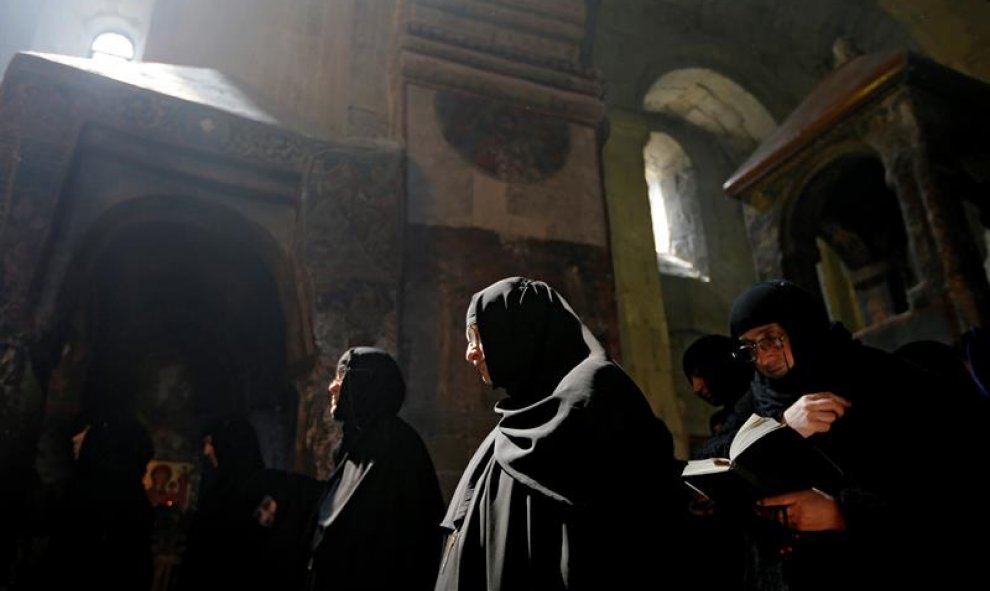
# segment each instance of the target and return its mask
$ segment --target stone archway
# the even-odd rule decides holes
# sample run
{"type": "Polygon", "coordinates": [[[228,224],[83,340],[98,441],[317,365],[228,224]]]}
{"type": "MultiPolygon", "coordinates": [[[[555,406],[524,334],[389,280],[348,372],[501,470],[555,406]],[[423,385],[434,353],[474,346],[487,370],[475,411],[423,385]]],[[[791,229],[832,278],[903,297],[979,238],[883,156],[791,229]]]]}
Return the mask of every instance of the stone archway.
{"type": "MultiPolygon", "coordinates": [[[[48,381],[44,434],[56,439],[70,414],[119,408],[140,415],[152,432],[159,460],[189,462],[198,454],[198,431],[209,417],[236,413],[251,417],[256,424],[270,465],[286,467],[292,455],[298,402],[289,368],[302,362],[298,346],[288,345],[306,338],[300,332],[297,288],[284,256],[263,229],[253,227],[235,213],[194,199],[171,197],[136,199],[111,209],[89,229],[74,252],[50,313],[40,328],[46,350],[59,358],[48,381]]],[[[39,466],[48,463],[43,445],[39,466]]]]}

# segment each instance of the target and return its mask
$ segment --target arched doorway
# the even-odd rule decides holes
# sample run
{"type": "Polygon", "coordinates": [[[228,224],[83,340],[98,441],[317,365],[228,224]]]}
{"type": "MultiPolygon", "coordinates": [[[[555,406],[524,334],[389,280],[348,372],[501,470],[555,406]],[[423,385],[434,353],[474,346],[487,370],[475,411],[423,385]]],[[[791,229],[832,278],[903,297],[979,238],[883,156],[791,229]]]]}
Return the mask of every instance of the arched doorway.
{"type": "MultiPolygon", "coordinates": [[[[267,466],[286,468],[291,464],[299,413],[291,366],[300,364],[290,355],[298,327],[287,318],[299,318],[289,264],[270,236],[229,209],[192,199],[161,197],[137,199],[108,210],[87,232],[74,253],[44,340],[47,348],[57,350],[58,360],[49,379],[42,438],[36,463],[44,481],[55,482],[65,475],[70,464],[67,441],[79,418],[119,413],[134,414],[147,428],[156,448],[149,474],[162,465],[169,476],[148,497],[156,507],[155,568],[166,570],[177,562],[190,511],[196,507],[202,472],[202,429],[212,418],[240,415],[255,425],[267,466]]],[[[146,486],[153,488],[152,478],[146,475],[146,486]]]]}
{"type": "MultiPolygon", "coordinates": [[[[80,401],[81,410],[98,411],[110,406],[134,410],[152,426],[170,431],[154,436],[158,456],[188,458],[198,450],[195,429],[211,416],[235,413],[282,413],[286,400],[285,325],[274,280],[261,261],[221,233],[170,222],[147,222],[119,231],[96,260],[80,313],[85,315],[85,336],[91,353],[80,401]]],[[[280,424],[294,419],[294,410],[276,422],[280,424]]],[[[280,456],[287,454],[287,441],[282,441],[280,456]]]]}
{"type": "Polygon", "coordinates": [[[195,457],[199,450],[199,430],[209,417],[238,412],[255,421],[270,465],[289,465],[297,416],[296,401],[289,373],[290,357],[298,351],[299,332],[296,287],[286,257],[266,232],[248,223],[232,210],[197,200],[174,197],[155,197],[134,200],[109,210],[93,225],[74,253],[45,336],[48,349],[58,349],[59,360],[49,381],[46,419],[53,424],[73,413],[116,409],[135,413],[152,428],[165,430],[154,435],[158,458],[181,461],[195,457]]]}

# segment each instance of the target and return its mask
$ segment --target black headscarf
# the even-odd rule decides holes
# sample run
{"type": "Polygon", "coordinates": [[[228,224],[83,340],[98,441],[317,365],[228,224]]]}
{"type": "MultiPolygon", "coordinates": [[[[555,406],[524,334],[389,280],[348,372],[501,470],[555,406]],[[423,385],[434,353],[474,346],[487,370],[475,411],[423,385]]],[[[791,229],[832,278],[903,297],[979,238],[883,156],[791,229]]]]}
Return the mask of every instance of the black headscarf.
{"type": "Polygon", "coordinates": [[[217,472],[220,479],[233,481],[248,477],[264,469],[264,463],[256,431],[248,420],[239,416],[233,416],[212,420],[203,430],[203,435],[211,437],[218,464],[217,472]]]}
{"type": "Polygon", "coordinates": [[[89,427],[83,444],[80,449],[77,467],[79,474],[100,478],[116,475],[129,479],[140,479],[153,455],[154,450],[152,442],[145,428],[134,417],[124,416],[103,415],[83,420],[89,427]]]}
{"type": "Polygon", "coordinates": [[[733,352],[738,346],[737,341],[727,336],[713,334],[703,336],[690,345],[685,351],[682,358],[682,364],[685,376],[690,380],[694,375],[703,379],[712,397],[711,404],[718,406],[733,404],[746,390],[754,373],[752,365],[738,361],[733,356],[733,352]]]}
{"type": "Polygon", "coordinates": [[[582,464],[600,453],[588,432],[594,419],[579,411],[608,391],[610,404],[639,408],[652,429],[653,417],[642,395],[626,374],[606,356],[603,349],[561,295],[545,283],[514,276],[497,282],[473,296],[467,315],[467,325],[477,324],[492,385],[504,388],[510,397],[497,403],[495,410],[501,417],[494,434],[494,459],[515,479],[553,498],[570,503],[582,503],[590,493],[591,483],[583,474],[582,464]]]}
{"type": "Polygon", "coordinates": [[[827,313],[821,301],[809,292],[786,280],[774,280],[756,284],[741,294],[733,303],[730,315],[730,329],[732,337],[738,338],[751,329],[773,323],[780,324],[786,331],[790,340],[792,350],[795,354],[810,353],[820,339],[828,333],[830,325],[827,313]]]}
{"type": "Polygon", "coordinates": [[[738,297],[733,304],[730,314],[730,330],[733,337],[738,338],[751,329],[774,323],[778,324],[786,331],[795,365],[782,378],[774,379],[755,373],[753,384],[757,413],[775,416],[803,394],[822,391],[838,391],[847,377],[836,372],[843,367],[835,360],[846,352],[847,348],[857,344],[842,324],[830,322],[823,303],[809,292],[786,280],[774,280],[756,284],[738,297]]]}
{"type": "Polygon", "coordinates": [[[375,347],[355,347],[346,351],[339,359],[337,368],[344,376],[334,418],[343,423],[344,437],[344,445],[348,446],[348,439],[352,439],[375,423],[385,418],[396,416],[401,408],[405,395],[405,383],[398,365],[388,352],[375,347]]]}
{"type": "Polygon", "coordinates": [[[488,370],[494,387],[501,387],[518,403],[538,400],[550,395],[565,375],[591,354],[604,354],[602,347],[583,324],[563,297],[546,283],[521,277],[512,277],[496,282],[473,296],[466,317],[467,326],[477,324],[488,370]]]}

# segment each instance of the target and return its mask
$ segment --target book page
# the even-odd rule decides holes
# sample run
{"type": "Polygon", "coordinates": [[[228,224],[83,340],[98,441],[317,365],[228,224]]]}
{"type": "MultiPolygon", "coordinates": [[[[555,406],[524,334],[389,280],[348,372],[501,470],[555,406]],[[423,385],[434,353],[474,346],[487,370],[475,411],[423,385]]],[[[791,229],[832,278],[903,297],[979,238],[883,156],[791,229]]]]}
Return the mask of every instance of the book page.
{"type": "Polygon", "coordinates": [[[767,434],[781,428],[786,428],[786,425],[768,417],[763,417],[753,414],[747,420],[739,430],[730,445],[729,454],[729,458],[733,460],[748,447],[754,442],[758,440],[767,434]]]}
{"type": "Polygon", "coordinates": [[[694,460],[687,463],[682,471],[682,477],[689,477],[726,471],[730,468],[731,463],[728,459],[720,458],[707,458],[709,459],[694,460]]]}

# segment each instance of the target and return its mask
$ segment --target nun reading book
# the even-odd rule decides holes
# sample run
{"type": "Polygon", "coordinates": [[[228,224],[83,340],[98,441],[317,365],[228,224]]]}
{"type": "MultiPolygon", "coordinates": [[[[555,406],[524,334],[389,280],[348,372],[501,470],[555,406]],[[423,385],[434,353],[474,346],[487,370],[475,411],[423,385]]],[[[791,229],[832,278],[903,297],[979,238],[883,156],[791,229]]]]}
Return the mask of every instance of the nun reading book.
{"type": "Polygon", "coordinates": [[[843,475],[841,469],[812,443],[784,424],[772,418],[754,415],[746,421],[732,441],[727,458],[710,458],[688,462],[682,472],[682,479],[689,487],[721,506],[750,506],[759,499],[785,493],[813,488],[829,493],[839,488],[843,475]]]}

